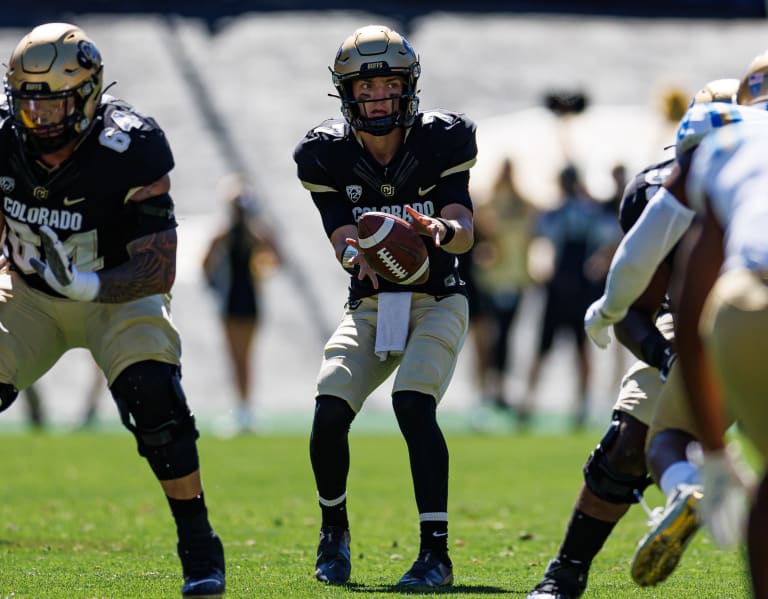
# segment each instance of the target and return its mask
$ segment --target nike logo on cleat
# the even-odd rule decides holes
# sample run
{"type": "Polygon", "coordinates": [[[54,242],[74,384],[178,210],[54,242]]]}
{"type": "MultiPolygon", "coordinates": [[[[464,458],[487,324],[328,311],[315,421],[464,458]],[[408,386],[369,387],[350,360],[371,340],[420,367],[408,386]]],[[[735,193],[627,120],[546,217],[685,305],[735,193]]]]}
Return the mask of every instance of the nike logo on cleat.
{"type": "Polygon", "coordinates": [[[417,192],[420,197],[425,195],[427,194],[436,187],[436,184],[431,186],[424,189],[423,190],[420,186],[417,191],[417,192]]]}

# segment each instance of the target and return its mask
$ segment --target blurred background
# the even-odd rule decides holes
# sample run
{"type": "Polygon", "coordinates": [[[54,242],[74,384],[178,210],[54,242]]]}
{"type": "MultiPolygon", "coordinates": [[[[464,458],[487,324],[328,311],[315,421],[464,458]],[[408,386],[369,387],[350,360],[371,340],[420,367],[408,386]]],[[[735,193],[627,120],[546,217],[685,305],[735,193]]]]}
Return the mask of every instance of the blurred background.
{"type": "MultiPolygon", "coordinates": [[[[340,115],[328,69],[342,40],[359,26],[379,22],[404,32],[421,57],[421,109],[439,107],[464,112],[478,124],[479,158],[472,174],[473,199],[478,206],[488,203],[504,160],[512,163],[516,188],[537,214],[561,205],[563,169],[574,167],[585,194],[608,207],[616,192],[615,168],[621,164],[628,176],[669,154],[663,149],[674,141],[675,124],[693,94],[710,79],[740,77],[753,57],[768,48],[764,1],[535,2],[380,2],[376,13],[346,2],[165,2],[70,1],[66,3],[15,3],[0,10],[0,62],[6,61],[19,39],[33,26],[48,21],[70,21],[84,28],[103,54],[106,82],[117,82],[109,91],[157,120],[169,138],[177,163],[171,174],[179,224],[178,276],[174,292],[173,317],[182,335],[184,386],[202,429],[230,435],[238,396],[214,295],[204,280],[202,262],[210,241],[229,216],[222,181],[234,172],[244,175],[253,193],[253,214],[278,244],[282,260],[260,279],[263,314],[249,362],[252,384],[249,394],[258,431],[310,431],[315,376],[324,342],[340,318],[346,296],[346,276],[336,263],[312,201],[297,179],[291,151],[306,132],[324,119],[340,115]]],[[[515,407],[529,396],[538,429],[550,430],[569,426],[579,398],[577,357],[571,339],[557,336],[553,350],[541,365],[538,383],[529,391],[530,371],[538,343],[543,291],[555,251],[537,225],[532,217],[528,279],[508,339],[509,363],[501,373],[504,401],[515,407]]],[[[68,353],[37,385],[47,427],[64,431],[82,424],[89,392],[95,397],[93,426],[118,428],[119,422],[107,390],[93,385],[93,365],[85,350],[68,353]]],[[[448,428],[504,432],[518,429],[514,411],[488,403],[475,342],[468,338],[452,385],[441,406],[441,423],[448,428]]],[[[628,355],[613,346],[605,352],[590,346],[593,374],[587,391],[585,425],[605,426],[628,355]]],[[[396,429],[386,384],[368,400],[355,428],[387,431],[396,429]]],[[[28,404],[19,400],[0,420],[0,430],[29,426],[28,404]]]]}

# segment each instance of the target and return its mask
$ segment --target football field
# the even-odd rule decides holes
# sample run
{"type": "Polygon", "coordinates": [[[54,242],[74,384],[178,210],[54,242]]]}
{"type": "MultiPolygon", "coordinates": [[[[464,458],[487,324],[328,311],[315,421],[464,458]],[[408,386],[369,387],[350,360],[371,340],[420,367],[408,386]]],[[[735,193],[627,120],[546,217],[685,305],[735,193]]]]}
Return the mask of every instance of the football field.
{"type": "MultiPolygon", "coordinates": [[[[175,550],[175,532],[165,500],[146,464],[137,455],[130,434],[79,433],[75,434],[9,434],[0,437],[4,484],[0,496],[0,597],[45,599],[156,598],[179,596],[181,577],[175,550]]],[[[392,586],[410,565],[418,550],[418,522],[404,443],[397,435],[352,433],[351,438],[352,464],[348,489],[353,567],[351,582],[346,586],[327,587],[312,577],[319,526],[319,511],[307,452],[308,438],[299,435],[243,436],[227,440],[204,436],[200,443],[203,478],[211,521],[223,540],[227,557],[227,598],[391,597],[403,594],[392,586]]],[[[558,548],[581,478],[581,465],[596,441],[592,433],[520,436],[447,434],[451,454],[449,546],[455,573],[455,585],[429,594],[461,597],[526,597],[558,548]]],[[[640,589],[631,580],[628,567],[636,542],[645,532],[645,514],[636,506],[624,517],[593,564],[586,598],[740,599],[748,596],[743,558],[738,550],[719,550],[704,531],[697,533],[673,576],[656,588],[640,589]]],[[[661,497],[655,490],[646,493],[649,504],[658,505],[661,497]]]]}

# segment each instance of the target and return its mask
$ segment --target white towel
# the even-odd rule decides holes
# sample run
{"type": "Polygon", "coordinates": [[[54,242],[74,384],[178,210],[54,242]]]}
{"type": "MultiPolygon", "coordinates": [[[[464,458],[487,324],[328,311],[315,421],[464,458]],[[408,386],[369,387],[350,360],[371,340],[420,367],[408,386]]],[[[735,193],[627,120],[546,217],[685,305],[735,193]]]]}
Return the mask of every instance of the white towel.
{"type": "Polygon", "coordinates": [[[407,341],[410,315],[411,300],[412,296],[411,292],[383,292],[378,294],[377,327],[376,331],[375,350],[376,355],[383,361],[387,359],[389,352],[403,352],[407,341]]]}

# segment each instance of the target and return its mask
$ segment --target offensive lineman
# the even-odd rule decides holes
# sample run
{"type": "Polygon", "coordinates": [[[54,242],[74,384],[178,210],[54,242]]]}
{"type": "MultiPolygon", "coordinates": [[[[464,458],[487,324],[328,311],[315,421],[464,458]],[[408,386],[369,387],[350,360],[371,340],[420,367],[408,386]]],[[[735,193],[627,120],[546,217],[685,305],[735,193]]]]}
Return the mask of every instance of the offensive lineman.
{"type": "Polygon", "coordinates": [[[166,495],[178,531],[178,551],[184,574],[183,597],[220,597],[225,591],[225,567],[222,543],[209,524],[202,490],[196,441],[198,433],[180,383],[180,338],[170,319],[170,290],[175,277],[176,227],[168,173],[175,163],[163,133],[153,119],[143,116],[126,103],[103,94],[103,63],[98,49],[80,28],[66,23],[49,23],[35,28],[23,38],[12,52],[4,82],[8,114],[0,123],[0,185],[5,242],[4,251],[10,263],[12,290],[0,308],[0,411],[7,409],[20,391],[38,380],[69,348],[87,347],[106,377],[124,425],[135,435],[139,454],[146,458],[166,495]]]}
{"type": "Polygon", "coordinates": [[[473,244],[473,209],[468,190],[469,170],[476,160],[475,124],[460,114],[441,110],[418,112],[417,85],[421,64],[406,38],[385,26],[371,25],[357,30],[340,45],[331,74],[339,95],[344,119],[329,119],[310,131],[297,147],[294,155],[302,185],[310,191],[337,259],[351,273],[349,297],[342,321],[326,345],[318,379],[310,451],[322,517],[315,577],[324,582],[345,583],[351,572],[349,524],[346,507],[350,425],[370,393],[396,371],[391,403],[407,445],[420,523],[421,539],[418,558],[397,585],[411,587],[452,585],[452,564],[448,554],[448,449],[436,419],[436,407],[447,388],[467,331],[468,311],[466,288],[458,275],[456,254],[467,252],[473,244]],[[429,253],[430,277],[423,285],[398,285],[378,278],[358,251],[356,222],[364,211],[388,211],[409,220],[425,239],[429,253]],[[387,353],[379,344],[385,332],[398,329],[387,353]]]}

